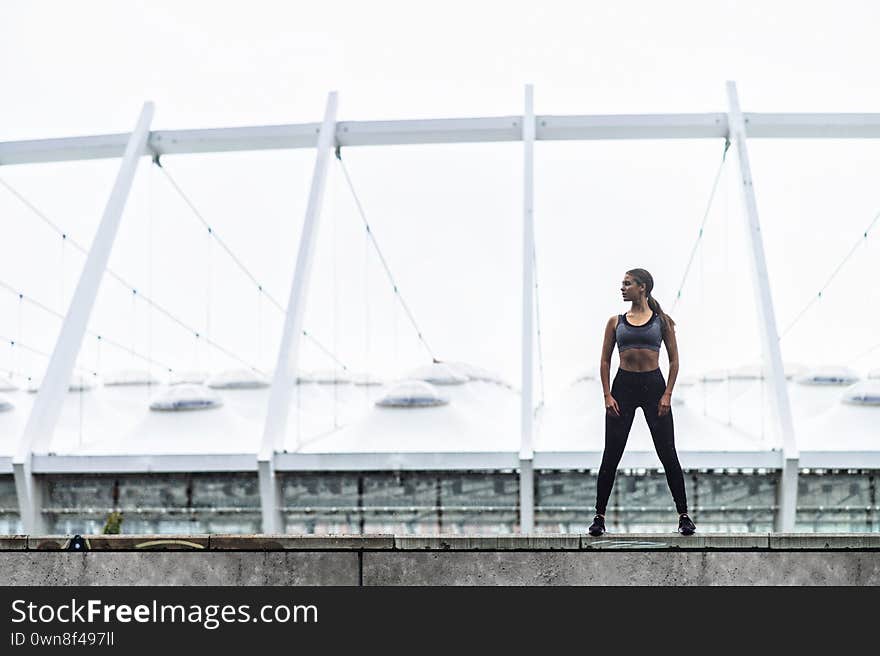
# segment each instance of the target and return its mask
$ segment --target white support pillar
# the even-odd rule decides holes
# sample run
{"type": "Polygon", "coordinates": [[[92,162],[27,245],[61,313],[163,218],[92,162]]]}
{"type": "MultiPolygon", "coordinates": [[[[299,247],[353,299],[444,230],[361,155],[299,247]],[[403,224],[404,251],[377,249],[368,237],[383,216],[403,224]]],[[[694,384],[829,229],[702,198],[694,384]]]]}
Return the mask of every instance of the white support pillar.
{"type": "Polygon", "coordinates": [[[769,382],[771,393],[771,416],[782,446],[784,460],[778,499],[779,510],[776,517],[776,531],[790,532],[794,530],[797,499],[797,479],[799,454],[794,433],[790,403],[785,380],[774,308],[769,284],[769,280],[747,148],[745,122],[741,111],[735,82],[727,81],[727,90],[729,105],[728,122],[730,139],[736,146],[741,173],[752,277],[759,318],[759,329],[762,339],[764,368],[769,382]]]}
{"type": "Polygon", "coordinates": [[[534,364],[533,360],[534,328],[534,225],[533,200],[534,146],[536,131],[532,85],[525,85],[525,109],[523,118],[522,135],[524,150],[523,201],[524,205],[523,242],[522,366],[521,405],[520,486],[520,529],[523,534],[534,532],[534,495],[533,456],[534,405],[533,382],[534,364]]]}
{"type": "Polygon", "coordinates": [[[299,360],[299,347],[307,296],[309,278],[322,205],[329,159],[335,144],[337,95],[336,91],[329,93],[323,121],[319,129],[312,183],[299,244],[280,347],[271,388],[262,442],[258,456],[258,469],[263,533],[279,533],[283,531],[283,522],[280,507],[280,484],[274,472],[274,455],[283,445],[293,389],[296,379],[299,360]]]}
{"type": "Polygon", "coordinates": [[[13,460],[13,469],[23,528],[26,533],[45,533],[42,511],[41,489],[31,470],[32,453],[44,453],[49,447],[54,430],[57,424],[82,342],[104,273],[106,269],[140,157],[145,154],[154,107],[150,101],[143,105],[136,125],[128,140],[116,179],[60,331],[13,460]]]}

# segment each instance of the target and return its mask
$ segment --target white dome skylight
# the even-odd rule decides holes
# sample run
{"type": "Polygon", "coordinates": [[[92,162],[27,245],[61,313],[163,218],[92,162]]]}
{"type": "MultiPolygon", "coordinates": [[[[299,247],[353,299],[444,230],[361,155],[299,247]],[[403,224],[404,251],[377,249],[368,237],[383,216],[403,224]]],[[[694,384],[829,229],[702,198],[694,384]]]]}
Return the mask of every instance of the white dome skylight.
{"type": "MultiPolygon", "coordinates": [[[[763,363],[751,363],[728,369],[718,369],[705,372],[698,377],[701,382],[719,382],[727,379],[734,380],[759,380],[766,377],[763,363]]],[[[801,376],[807,373],[807,368],[801,364],[784,362],[783,365],[783,371],[786,379],[790,379],[797,376],[801,376]]]]}
{"type": "Polygon", "coordinates": [[[420,380],[436,385],[453,385],[462,384],[468,382],[469,376],[452,364],[440,362],[421,366],[414,369],[407,374],[407,379],[420,380]]]}
{"type": "Polygon", "coordinates": [[[841,396],[841,401],[848,404],[859,405],[880,406],[880,381],[876,380],[868,380],[857,383],[846,389],[841,396]]]}
{"type": "Polygon", "coordinates": [[[760,364],[746,364],[734,368],[729,372],[728,377],[732,380],[758,380],[764,378],[763,366],[760,364]]]}
{"type": "Polygon", "coordinates": [[[187,411],[217,408],[222,405],[222,399],[207,387],[200,385],[181,383],[166,388],[155,397],[150,405],[150,409],[156,411],[187,411]]]}
{"type": "MultiPolygon", "coordinates": [[[[92,374],[86,374],[74,373],[70,380],[68,387],[68,391],[73,392],[81,392],[90,390],[96,385],[96,377],[92,374]]],[[[32,393],[37,393],[42,383],[42,378],[35,378],[29,381],[27,388],[27,392],[32,393]]]]}
{"type": "Polygon", "coordinates": [[[213,389],[256,389],[269,387],[270,383],[265,377],[260,374],[249,369],[235,369],[223,371],[210,377],[207,382],[207,386],[213,389]]]}
{"type": "Polygon", "coordinates": [[[402,380],[394,384],[380,399],[376,401],[376,405],[384,407],[428,407],[444,405],[449,403],[449,399],[442,395],[438,389],[429,383],[421,380],[402,380]]]}
{"type": "Polygon", "coordinates": [[[13,381],[8,378],[4,377],[0,377],[0,392],[10,392],[17,391],[19,388],[13,381]]]}
{"type": "Polygon", "coordinates": [[[140,386],[157,385],[159,382],[149,371],[136,369],[125,369],[111,372],[104,377],[104,385],[109,387],[116,386],[140,386]]]}
{"type": "Polygon", "coordinates": [[[482,367],[459,361],[447,362],[442,363],[451,367],[459,374],[467,377],[471,380],[500,383],[504,382],[500,376],[482,367]]]}
{"type": "Polygon", "coordinates": [[[335,384],[347,384],[352,382],[351,378],[346,372],[329,369],[330,370],[303,370],[299,371],[296,379],[297,384],[318,384],[322,385],[335,384]]]}
{"type": "Polygon", "coordinates": [[[850,368],[841,366],[825,366],[813,369],[796,379],[798,383],[809,385],[851,385],[859,380],[859,376],[850,368]]]}
{"type": "Polygon", "coordinates": [[[340,370],[326,369],[328,370],[317,370],[310,372],[308,377],[310,382],[313,382],[319,384],[346,384],[351,383],[351,377],[347,372],[340,370]]]}

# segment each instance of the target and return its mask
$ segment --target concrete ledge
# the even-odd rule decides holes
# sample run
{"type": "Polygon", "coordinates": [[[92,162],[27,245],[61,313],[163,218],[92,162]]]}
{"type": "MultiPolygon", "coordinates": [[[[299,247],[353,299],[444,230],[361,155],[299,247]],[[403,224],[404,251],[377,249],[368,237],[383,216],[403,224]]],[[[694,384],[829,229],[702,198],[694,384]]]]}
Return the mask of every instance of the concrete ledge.
{"type": "Polygon", "coordinates": [[[71,536],[0,536],[0,585],[346,585],[880,585],[880,534],[757,534],[709,534],[686,537],[675,534],[620,534],[593,538],[588,535],[480,535],[476,536],[310,535],[106,535],[84,536],[86,551],[70,551],[71,536]]]}
{"type": "Polygon", "coordinates": [[[880,550],[880,533],[846,534],[837,534],[828,533],[824,534],[769,534],[770,549],[777,550],[880,550]]]}
{"type": "Polygon", "coordinates": [[[363,586],[409,586],[606,586],[689,586],[789,585],[880,586],[880,557],[875,553],[863,552],[721,551],[707,552],[694,551],[620,552],[607,551],[509,552],[373,552],[363,554],[363,586]]]}
{"type": "Polygon", "coordinates": [[[28,546],[28,536],[24,535],[14,535],[10,536],[0,536],[0,551],[11,551],[26,550],[28,546]]]}
{"type": "Polygon", "coordinates": [[[582,536],[581,548],[587,550],[734,550],[766,550],[770,548],[770,535],[765,533],[701,535],[684,536],[677,534],[625,534],[595,538],[589,535],[582,536]]]}
{"type": "Polygon", "coordinates": [[[0,586],[91,586],[96,585],[135,586],[206,586],[298,586],[329,585],[358,586],[360,578],[360,555],[356,552],[201,552],[107,552],[12,551],[0,553],[0,586]]]}
{"type": "MultiPolygon", "coordinates": [[[[705,534],[686,537],[676,534],[641,533],[637,534],[613,534],[595,538],[586,534],[396,536],[391,534],[345,535],[100,535],[83,535],[87,551],[250,551],[255,552],[316,551],[465,551],[607,551],[614,550],[661,551],[880,551],[880,533],[820,534],[775,534],[771,533],[705,534]]],[[[0,551],[68,551],[73,536],[50,535],[44,536],[0,535],[0,551]]]]}
{"type": "Polygon", "coordinates": [[[210,537],[209,546],[210,550],[225,551],[285,551],[292,550],[307,551],[330,550],[373,550],[382,549],[389,550],[395,548],[395,537],[390,534],[374,534],[368,535],[219,535],[210,537]]]}
{"type": "Polygon", "coordinates": [[[441,536],[398,536],[394,538],[395,550],[469,551],[473,550],[494,551],[519,550],[539,551],[544,550],[579,550],[581,539],[576,533],[566,535],[482,536],[463,536],[459,535],[441,536]]]}
{"type": "MultiPolygon", "coordinates": [[[[133,550],[142,551],[146,550],[157,551],[202,551],[209,548],[209,535],[188,535],[184,536],[164,535],[88,535],[83,537],[88,551],[110,551],[133,550]]],[[[28,550],[35,551],[68,551],[73,536],[28,536],[28,550]]]]}

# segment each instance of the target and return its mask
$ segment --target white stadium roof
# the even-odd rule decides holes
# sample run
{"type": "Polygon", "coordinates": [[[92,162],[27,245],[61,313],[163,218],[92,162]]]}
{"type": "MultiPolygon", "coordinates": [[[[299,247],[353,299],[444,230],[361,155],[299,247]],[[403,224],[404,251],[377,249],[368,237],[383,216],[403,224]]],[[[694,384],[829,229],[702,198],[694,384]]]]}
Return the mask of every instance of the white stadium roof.
{"type": "MultiPolygon", "coordinates": [[[[484,370],[478,380],[463,373],[459,365],[432,365],[408,373],[437,380],[437,374],[454,370],[464,382],[437,385],[424,381],[391,381],[382,386],[301,382],[295,388],[283,450],[276,456],[279,469],[510,469],[518,467],[520,431],[519,393],[484,370]],[[381,404],[390,395],[427,393],[447,401],[440,405],[381,404]]],[[[269,387],[214,389],[199,385],[143,385],[129,384],[67,392],[61,417],[47,453],[35,453],[34,468],[37,472],[76,471],[153,471],[254,470],[270,391],[269,387]],[[194,397],[214,398],[218,403],[185,411],[150,410],[159,401],[194,397]]],[[[730,378],[720,381],[676,386],[673,409],[677,450],[685,468],[780,468],[782,451],[771,429],[768,396],[763,379],[730,378]]],[[[867,379],[855,384],[811,384],[792,379],[787,382],[802,468],[880,468],[880,405],[876,405],[877,383],[867,379]]],[[[539,410],[536,424],[535,467],[557,469],[598,467],[604,445],[604,413],[600,382],[594,377],[584,376],[539,410]]],[[[7,472],[36,395],[19,389],[2,394],[12,407],[0,413],[0,470],[7,472]]],[[[651,468],[660,466],[643,416],[638,411],[620,467],[651,468]]],[[[230,378],[225,374],[212,376],[214,381],[230,378]]]]}

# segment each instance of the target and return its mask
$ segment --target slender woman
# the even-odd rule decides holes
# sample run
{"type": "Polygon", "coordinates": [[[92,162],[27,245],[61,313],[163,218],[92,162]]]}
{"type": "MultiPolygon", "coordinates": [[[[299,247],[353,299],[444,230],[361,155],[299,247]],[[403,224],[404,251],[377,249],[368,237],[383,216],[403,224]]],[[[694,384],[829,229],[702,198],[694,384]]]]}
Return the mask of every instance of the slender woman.
{"type": "Polygon", "coordinates": [[[684,535],[692,535],[697,528],[688,516],[684,478],[675,448],[671,396],[679,369],[678,354],[673,321],[651,294],[654,284],[651,274],[642,268],[626,271],[621,288],[622,300],[631,302],[630,312],[610,318],[606,326],[602,350],[600,370],[606,411],[605,422],[605,446],[597,484],[596,516],[588,532],[595,537],[605,533],[605,512],[619,462],[622,456],[634,418],[636,407],[642,409],[679,515],[678,531],[684,535]],[[669,381],[665,381],[659,366],[660,341],[665,343],[669,359],[669,381]],[[616,343],[618,348],[620,363],[612,385],[609,384],[612,351],[616,343]]]}

